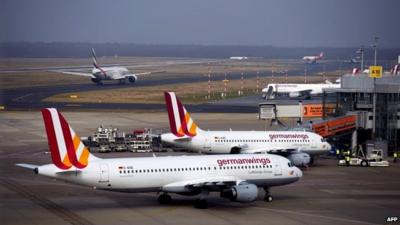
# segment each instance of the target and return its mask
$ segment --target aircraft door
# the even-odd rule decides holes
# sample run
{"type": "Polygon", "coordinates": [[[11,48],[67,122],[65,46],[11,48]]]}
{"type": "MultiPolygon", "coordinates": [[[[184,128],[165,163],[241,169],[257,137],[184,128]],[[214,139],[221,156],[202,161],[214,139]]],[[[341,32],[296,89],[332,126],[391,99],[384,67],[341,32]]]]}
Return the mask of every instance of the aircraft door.
{"type": "Polygon", "coordinates": [[[109,168],[107,164],[101,164],[100,167],[100,178],[99,183],[104,183],[109,182],[109,168]]]}
{"type": "Polygon", "coordinates": [[[209,137],[207,136],[205,136],[203,150],[205,152],[209,152],[211,149],[211,142],[209,137]]]}
{"type": "Polygon", "coordinates": [[[274,175],[277,176],[281,176],[282,174],[282,168],[281,161],[280,159],[276,159],[276,161],[275,159],[273,163],[274,171],[274,175]]]}

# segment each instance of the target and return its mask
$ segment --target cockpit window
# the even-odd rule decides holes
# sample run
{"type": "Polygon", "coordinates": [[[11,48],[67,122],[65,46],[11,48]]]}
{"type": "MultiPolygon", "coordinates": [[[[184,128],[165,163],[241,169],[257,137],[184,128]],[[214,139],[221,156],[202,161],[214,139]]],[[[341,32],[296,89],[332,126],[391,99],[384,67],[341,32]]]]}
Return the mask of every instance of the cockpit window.
{"type": "Polygon", "coordinates": [[[288,167],[293,167],[294,165],[290,162],[288,162],[288,167]]]}
{"type": "Polygon", "coordinates": [[[321,142],[326,142],[327,141],[324,137],[323,139],[322,137],[321,142]]]}

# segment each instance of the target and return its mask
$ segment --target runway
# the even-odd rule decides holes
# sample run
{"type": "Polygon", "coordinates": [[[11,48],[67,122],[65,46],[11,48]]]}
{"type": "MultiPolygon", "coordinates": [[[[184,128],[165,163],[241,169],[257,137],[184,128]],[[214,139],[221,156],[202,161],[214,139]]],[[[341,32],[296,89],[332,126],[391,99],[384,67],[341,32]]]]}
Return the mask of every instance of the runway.
{"type": "MultiPolygon", "coordinates": [[[[337,167],[335,158],[325,157],[317,160],[317,165],[303,171],[304,176],[299,182],[286,186],[270,189],[275,201],[268,203],[263,201],[261,189],[259,200],[249,204],[234,203],[221,198],[215,193],[209,196],[209,209],[201,210],[193,208],[194,198],[174,195],[172,203],[168,205],[158,205],[156,193],[141,193],[133,194],[102,191],[70,184],[36,175],[31,171],[14,166],[15,163],[30,163],[39,165],[50,163],[43,123],[39,112],[3,112],[0,127],[2,134],[0,138],[0,216],[4,225],[30,224],[122,224],[178,225],[199,224],[244,225],[277,224],[297,225],[302,224],[335,224],[358,225],[385,224],[388,216],[399,216],[400,200],[400,180],[400,164],[393,164],[387,168],[337,167]]],[[[100,123],[109,124],[128,130],[146,125],[151,128],[167,128],[168,119],[166,113],[123,113],[67,112],[63,114],[80,136],[89,136],[100,123]]],[[[205,129],[228,129],[227,124],[234,129],[248,129],[263,130],[263,125],[250,114],[193,114],[199,126],[205,129]]],[[[122,153],[96,154],[96,156],[105,158],[114,157],[152,157],[150,153],[122,153]]],[[[157,153],[156,156],[183,154],[184,153],[157,153]]]]}
{"type": "MultiPolygon", "coordinates": [[[[132,104],[110,103],[88,103],[82,104],[56,103],[42,102],[43,99],[54,95],[69,92],[73,92],[124,88],[128,85],[108,84],[102,86],[98,86],[89,82],[86,84],[54,85],[22,88],[6,89],[2,91],[0,102],[7,110],[33,110],[48,107],[54,107],[71,110],[80,109],[110,109],[133,110],[164,110],[164,104],[132,104]]],[[[159,76],[155,77],[145,77],[131,86],[143,87],[148,86],[156,86],[164,84],[175,84],[186,83],[205,82],[209,79],[207,76],[195,74],[181,76],[171,76],[165,77],[159,76]]],[[[210,103],[212,104],[204,104],[188,106],[189,109],[194,112],[231,112],[252,113],[257,112],[258,104],[237,105],[233,105],[210,103]]],[[[335,70],[343,67],[342,63],[332,63],[326,65],[326,71],[335,70]]],[[[307,65],[308,69],[308,73],[314,73],[321,70],[321,65],[307,65]]],[[[228,76],[230,80],[236,80],[241,79],[241,73],[230,73],[228,76]]],[[[224,74],[213,74],[212,80],[224,80],[224,74]]],[[[298,75],[305,72],[299,70],[288,71],[288,76],[298,75]]],[[[255,78],[258,73],[245,73],[244,78],[255,78]]],[[[271,72],[258,75],[265,77],[271,77],[271,72]]]]}

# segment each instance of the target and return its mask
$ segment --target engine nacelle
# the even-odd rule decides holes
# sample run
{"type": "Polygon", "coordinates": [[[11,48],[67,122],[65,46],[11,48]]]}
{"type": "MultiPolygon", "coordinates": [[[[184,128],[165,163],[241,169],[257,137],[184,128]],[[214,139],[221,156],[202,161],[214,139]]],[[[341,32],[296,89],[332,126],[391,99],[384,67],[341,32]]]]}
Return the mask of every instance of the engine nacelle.
{"type": "Polygon", "coordinates": [[[96,78],[91,78],[91,81],[95,83],[99,83],[100,81],[100,79],[96,78]]]}
{"type": "Polygon", "coordinates": [[[297,98],[301,96],[301,93],[299,92],[290,92],[289,95],[290,98],[297,98]]]}
{"type": "Polygon", "coordinates": [[[134,76],[129,76],[128,80],[129,80],[130,83],[135,83],[137,79],[137,76],[133,75],[134,76]]]}
{"type": "Polygon", "coordinates": [[[243,185],[238,185],[233,187],[229,190],[228,190],[221,192],[221,197],[227,198],[231,200],[232,201],[244,203],[252,202],[256,200],[258,196],[258,189],[256,185],[252,184],[241,184],[243,185]]]}
{"type": "Polygon", "coordinates": [[[311,158],[309,154],[300,152],[296,152],[296,153],[289,154],[287,158],[296,166],[305,166],[311,163],[311,158]]]}

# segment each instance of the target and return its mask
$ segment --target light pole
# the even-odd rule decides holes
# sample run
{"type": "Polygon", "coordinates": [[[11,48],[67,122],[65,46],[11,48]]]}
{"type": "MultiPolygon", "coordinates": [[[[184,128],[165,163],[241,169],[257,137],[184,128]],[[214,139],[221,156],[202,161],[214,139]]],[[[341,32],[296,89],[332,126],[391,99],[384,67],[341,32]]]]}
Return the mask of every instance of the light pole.
{"type": "Polygon", "coordinates": [[[374,37],[374,45],[373,43],[374,51],[374,64],[376,67],[377,63],[377,45],[379,38],[380,37],[374,37]]]}

